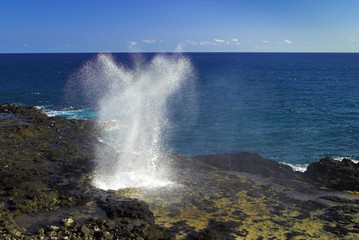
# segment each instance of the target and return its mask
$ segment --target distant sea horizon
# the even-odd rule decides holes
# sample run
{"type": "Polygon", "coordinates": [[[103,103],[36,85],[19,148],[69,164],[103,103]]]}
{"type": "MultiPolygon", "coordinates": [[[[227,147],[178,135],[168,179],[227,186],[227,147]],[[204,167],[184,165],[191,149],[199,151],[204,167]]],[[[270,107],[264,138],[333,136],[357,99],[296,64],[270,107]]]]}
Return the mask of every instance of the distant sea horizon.
{"type": "Polygon", "coordinates": [[[208,54],[217,53],[221,53],[242,54],[252,53],[257,54],[310,54],[359,54],[359,50],[358,52],[340,52],[342,51],[334,52],[317,51],[299,52],[283,52],[276,51],[270,52],[255,52],[251,51],[245,52],[247,51],[239,52],[223,52],[219,51],[217,52],[188,52],[184,51],[180,52],[176,51],[155,51],[143,52],[139,51],[137,52],[125,52],[100,51],[98,52],[94,51],[91,51],[87,52],[0,52],[0,54],[15,54],[13,55],[20,54],[102,54],[100,53],[107,54],[158,54],[167,53],[171,54],[175,53],[180,54],[190,54],[205,53],[203,54],[210,53],[208,54]]]}
{"type": "MultiPolygon", "coordinates": [[[[267,158],[287,163],[301,170],[310,163],[327,156],[339,159],[343,157],[359,160],[359,53],[350,52],[181,52],[99,52],[103,54],[111,54],[117,62],[129,67],[133,67],[133,57],[138,54],[147,62],[157,54],[181,54],[189,58],[195,71],[196,115],[192,119],[178,115],[175,110],[170,111],[173,127],[170,143],[174,151],[186,156],[243,151],[256,152],[267,158]]],[[[83,52],[81,53],[0,53],[0,102],[14,102],[18,104],[36,106],[42,109],[51,116],[65,116],[70,118],[96,119],[95,103],[76,101],[65,98],[69,78],[88,61],[93,61],[99,53],[83,52]]]]}

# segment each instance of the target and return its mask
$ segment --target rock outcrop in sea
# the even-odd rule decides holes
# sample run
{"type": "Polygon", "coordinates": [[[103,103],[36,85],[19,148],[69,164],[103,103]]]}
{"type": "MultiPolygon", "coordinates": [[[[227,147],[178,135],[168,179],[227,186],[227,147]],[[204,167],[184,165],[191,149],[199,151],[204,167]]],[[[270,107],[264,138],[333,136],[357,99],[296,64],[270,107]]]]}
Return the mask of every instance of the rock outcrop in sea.
{"type": "Polygon", "coordinates": [[[346,159],[339,161],[326,158],[310,165],[305,173],[295,172],[288,166],[272,160],[268,160],[255,153],[220,154],[191,157],[184,157],[178,154],[170,155],[175,173],[172,180],[177,183],[170,187],[155,189],[141,189],[133,188],[105,191],[92,186],[91,181],[95,168],[96,160],[94,149],[99,147],[105,149],[109,156],[117,154],[113,149],[98,140],[97,134],[102,127],[94,121],[69,119],[62,117],[49,117],[37,108],[7,103],[0,106],[0,239],[218,239],[359,239],[359,233],[359,178],[358,164],[346,159]]]}
{"type": "Polygon", "coordinates": [[[342,190],[359,191],[359,164],[355,163],[350,160],[345,158],[341,161],[337,161],[331,158],[327,157],[322,159],[318,162],[312,163],[307,169],[304,175],[305,177],[309,178],[323,186],[326,187],[337,190],[342,190]]]}

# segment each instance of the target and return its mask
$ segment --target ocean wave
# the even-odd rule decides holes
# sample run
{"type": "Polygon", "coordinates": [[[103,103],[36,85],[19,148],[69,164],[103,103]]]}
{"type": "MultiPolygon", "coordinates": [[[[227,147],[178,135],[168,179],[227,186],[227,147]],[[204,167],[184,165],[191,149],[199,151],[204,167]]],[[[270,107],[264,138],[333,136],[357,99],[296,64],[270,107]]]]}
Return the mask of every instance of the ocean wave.
{"type": "Polygon", "coordinates": [[[289,166],[295,171],[304,172],[305,172],[307,168],[310,165],[308,164],[292,164],[285,162],[282,163],[289,166]]]}

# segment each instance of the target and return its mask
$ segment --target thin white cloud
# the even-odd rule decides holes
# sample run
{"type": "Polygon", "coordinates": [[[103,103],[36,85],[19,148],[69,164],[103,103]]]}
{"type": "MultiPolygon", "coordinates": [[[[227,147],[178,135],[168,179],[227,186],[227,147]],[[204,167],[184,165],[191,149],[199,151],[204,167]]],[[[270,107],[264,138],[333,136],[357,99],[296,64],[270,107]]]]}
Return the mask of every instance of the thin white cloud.
{"type": "Polygon", "coordinates": [[[225,41],[226,40],[220,39],[216,39],[215,37],[214,41],[218,43],[224,43],[225,41]]]}
{"type": "Polygon", "coordinates": [[[192,40],[186,40],[186,43],[192,45],[197,45],[198,43],[192,40]]]}
{"type": "Polygon", "coordinates": [[[24,43],[23,46],[24,47],[28,47],[30,45],[28,43],[24,43]]]}
{"type": "Polygon", "coordinates": [[[148,39],[145,39],[141,41],[145,43],[151,44],[159,42],[162,42],[162,40],[157,41],[157,40],[148,39]]]}
{"type": "Polygon", "coordinates": [[[214,44],[208,41],[203,41],[199,42],[200,45],[204,45],[209,46],[207,45],[212,45],[214,44]]]}
{"type": "Polygon", "coordinates": [[[199,42],[191,40],[186,40],[186,44],[193,45],[210,46],[218,45],[223,44],[229,45],[233,44],[238,45],[242,45],[240,44],[238,39],[233,39],[230,41],[226,41],[222,39],[213,39],[213,41],[199,41],[199,42]]]}
{"type": "Polygon", "coordinates": [[[290,40],[284,40],[285,43],[291,45],[292,43],[292,41],[290,40]]]}
{"type": "Polygon", "coordinates": [[[352,38],[350,40],[351,42],[355,42],[356,40],[352,38]]]}
{"type": "Polygon", "coordinates": [[[191,40],[187,40],[186,43],[192,45],[197,45],[206,46],[215,45],[218,44],[213,42],[207,41],[202,41],[198,42],[191,40]]]}
{"type": "Polygon", "coordinates": [[[266,44],[267,43],[269,43],[269,41],[265,40],[261,41],[266,44]]]}
{"type": "Polygon", "coordinates": [[[129,41],[126,43],[128,43],[132,46],[136,46],[137,44],[137,42],[135,41],[129,41]]]}
{"type": "Polygon", "coordinates": [[[234,44],[240,46],[242,44],[238,42],[237,42],[234,44]]]}

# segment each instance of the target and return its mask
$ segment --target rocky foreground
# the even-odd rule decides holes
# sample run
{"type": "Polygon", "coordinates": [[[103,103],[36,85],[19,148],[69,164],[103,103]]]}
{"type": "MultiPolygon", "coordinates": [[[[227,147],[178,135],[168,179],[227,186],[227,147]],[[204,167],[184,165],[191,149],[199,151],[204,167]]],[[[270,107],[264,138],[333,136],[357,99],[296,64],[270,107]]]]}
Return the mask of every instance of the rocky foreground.
{"type": "Polygon", "coordinates": [[[359,166],[349,160],[336,161],[326,158],[310,165],[305,173],[294,172],[290,167],[262,157],[254,153],[220,154],[187,158],[179,155],[170,156],[175,174],[172,180],[177,183],[169,187],[158,189],[123,189],[116,191],[106,191],[97,189],[90,184],[96,161],[94,150],[99,147],[107,150],[109,156],[116,156],[114,150],[98,141],[97,134],[102,128],[90,120],[70,120],[63,117],[49,117],[40,110],[32,107],[25,107],[14,104],[1,104],[0,109],[0,239],[7,239],[359,239],[359,184],[359,166]]]}

